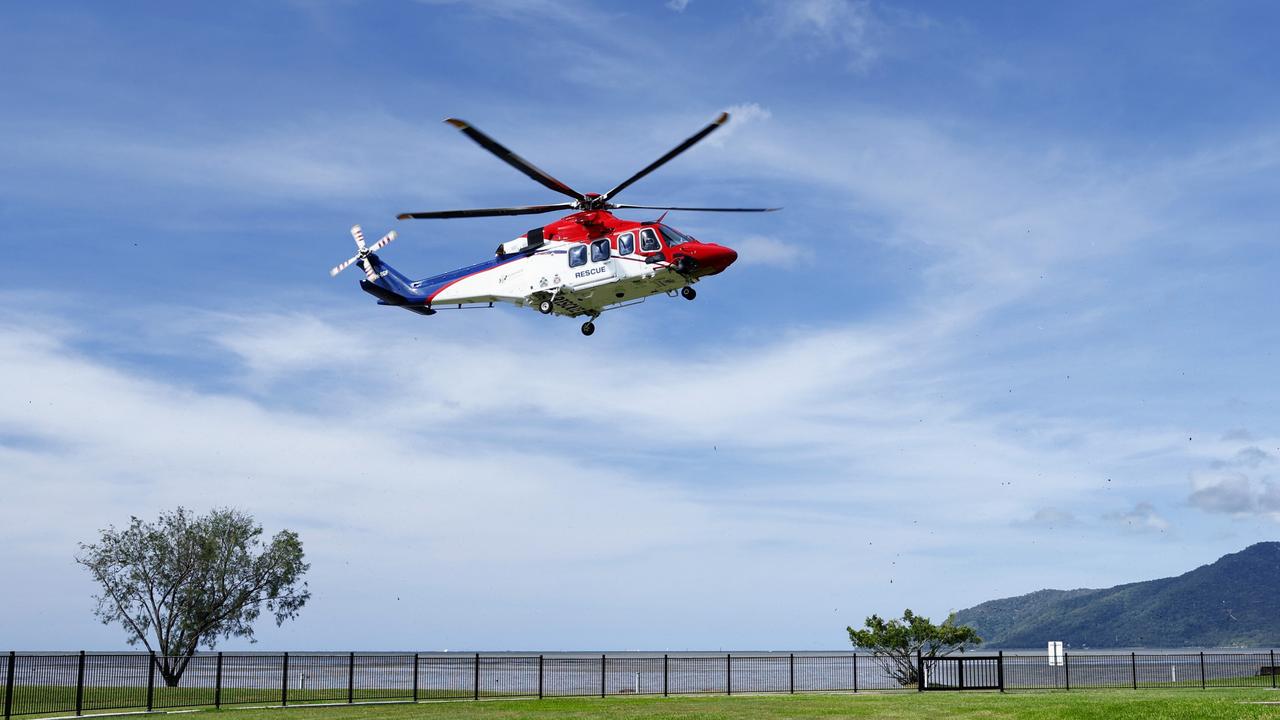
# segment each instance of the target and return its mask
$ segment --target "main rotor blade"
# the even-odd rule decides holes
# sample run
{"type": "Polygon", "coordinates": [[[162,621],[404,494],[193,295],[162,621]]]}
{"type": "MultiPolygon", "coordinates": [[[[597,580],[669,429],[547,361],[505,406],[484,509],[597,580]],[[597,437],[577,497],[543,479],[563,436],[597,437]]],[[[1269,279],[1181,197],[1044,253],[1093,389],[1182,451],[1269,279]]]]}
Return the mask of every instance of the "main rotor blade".
{"type": "Polygon", "coordinates": [[[606,201],[615,196],[620,192],[689,148],[717,129],[727,121],[730,115],[726,112],[722,112],[714,121],[697,133],[689,138],[654,162],[604,194],[601,198],[606,201]]]}
{"type": "Polygon", "coordinates": [[[620,204],[610,204],[610,208],[635,209],[649,209],[675,211],[718,212],[771,212],[779,210],[783,208],[723,208],[689,207],[656,206],[644,205],[620,204]]]}
{"type": "Polygon", "coordinates": [[[530,178],[552,190],[578,200],[585,200],[585,196],[540,169],[464,121],[454,118],[449,118],[444,121],[460,130],[475,142],[530,178]]]}
{"type": "Polygon", "coordinates": [[[556,204],[514,207],[472,209],[408,213],[404,213],[397,216],[399,220],[412,219],[438,219],[524,215],[576,209],[573,203],[556,204]]]}

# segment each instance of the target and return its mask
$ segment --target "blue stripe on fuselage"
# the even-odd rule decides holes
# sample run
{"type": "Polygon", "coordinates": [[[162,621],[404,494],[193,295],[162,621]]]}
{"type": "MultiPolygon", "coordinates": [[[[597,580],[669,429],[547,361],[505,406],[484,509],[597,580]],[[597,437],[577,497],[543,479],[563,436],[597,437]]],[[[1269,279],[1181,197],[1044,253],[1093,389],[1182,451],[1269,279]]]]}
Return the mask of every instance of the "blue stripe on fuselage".
{"type": "Polygon", "coordinates": [[[510,263],[529,256],[521,253],[517,253],[501,258],[496,258],[419,280],[414,283],[418,292],[429,297],[446,285],[463,278],[510,263]]]}

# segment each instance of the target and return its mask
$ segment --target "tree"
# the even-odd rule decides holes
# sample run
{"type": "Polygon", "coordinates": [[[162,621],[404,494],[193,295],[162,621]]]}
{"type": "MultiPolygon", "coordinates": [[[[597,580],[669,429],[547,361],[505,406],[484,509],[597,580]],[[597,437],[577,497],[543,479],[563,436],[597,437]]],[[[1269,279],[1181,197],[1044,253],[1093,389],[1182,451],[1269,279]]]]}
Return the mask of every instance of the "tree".
{"type": "Polygon", "coordinates": [[[862,630],[847,627],[851,642],[856,647],[872,651],[887,674],[905,686],[917,684],[919,680],[917,672],[917,653],[928,659],[945,656],[966,646],[980,644],[982,640],[971,626],[955,625],[955,613],[951,613],[941,625],[935,625],[927,618],[915,614],[909,609],[905,609],[901,620],[895,619],[886,622],[876,614],[868,617],[862,630]]]}
{"type": "Polygon", "coordinates": [[[261,527],[249,514],[233,509],[217,509],[199,517],[180,507],[149,523],[132,516],[129,526],[119,531],[113,526],[101,531],[98,543],[82,543],[76,561],[87,568],[101,587],[94,613],[105,624],[121,623],[132,646],[140,643],[158,655],[157,667],[168,687],[176,687],[191,658],[202,644],[209,650],[222,638],[245,637],[254,642],[253,624],[264,608],[274,616],[277,625],[295,617],[311,595],[301,578],[310,566],[303,561],[303,548],[296,533],[284,529],[264,544],[261,527]]]}

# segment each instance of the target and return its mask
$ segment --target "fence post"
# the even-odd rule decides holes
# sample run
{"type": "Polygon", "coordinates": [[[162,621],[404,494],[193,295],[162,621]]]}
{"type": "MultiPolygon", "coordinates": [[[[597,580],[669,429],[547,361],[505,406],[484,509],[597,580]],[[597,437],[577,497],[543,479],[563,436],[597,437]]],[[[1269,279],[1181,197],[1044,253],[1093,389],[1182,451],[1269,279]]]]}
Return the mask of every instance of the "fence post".
{"type": "Polygon", "coordinates": [[[10,651],[8,657],[5,694],[4,701],[4,720],[10,720],[12,713],[12,704],[16,659],[16,655],[15,651],[10,651]]]}
{"type": "Polygon", "coordinates": [[[1065,681],[1065,689],[1069,691],[1071,689],[1070,678],[1069,654],[1064,649],[1063,656],[1063,662],[1065,681]]]}
{"type": "Polygon", "coordinates": [[[78,657],[78,669],[75,708],[75,714],[78,716],[82,715],[83,707],[83,695],[85,664],[85,651],[81,650],[78,657]]]}
{"type": "Polygon", "coordinates": [[[473,699],[478,700],[480,692],[480,654],[476,652],[474,660],[474,694],[473,699]]]}
{"type": "MultiPolygon", "coordinates": [[[[1271,666],[1271,685],[1274,690],[1276,687],[1276,678],[1275,655],[1274,649],[1270,650],[1271,666]]],[[[12,675],[12,664],[11,666],[10,675],[12,675]]]]}
{"type": "Polygon", "coordinates": [[[220,650],[217,654],[215,678],[215,708],[220,710],[221,704],[221,699],[223,667],[223,654],[220,650]]]}
{"type": "Polygon", "coordinates": [[[664,697],[668,697],[668,680],[669,676],[668,669],[668,662],[669,658],[667,654],[664,654],[663,659],[663,693],[664,697]]]}
{"type": "Polygon", "coordinates": [[[601,698],[606,697],[606,655],[602,653],[601,658],[601,698]]]}
{"type": "Polygon", "coordinates": [[[727,695],[732,695],[732,672],[731,653],[726,653],[726,685],[727,695]]]}
{"type": "Polygon", "coordinates": [[[1200,669],[1202,689],[1205,689],[1206,685],[1205,662],[1205,655],[1202,650],[1200,653],[1200,669]]]}
{"type": "Polygon", "coordinates": [[[156,656],[153,650],[149,652],[149,660],[148,683],[147,691],[146,708],[149,713],[153,710],[155,670],[156,662],[156,656]]]}
{"type": "Polygon", "coordinates": [[[858,661],[858,655],[854,651],[853,656],[853,689],[854,693],[858,693],[858,669],[857,665],[858,661]]]}
{"type": "Polygon", "coordinates": [[[544,657],[541,653],[538,657],[538,699],[544,699],[544,657]]]}
{"type": "Polygon", "coordinates": [[[287,706],[288,673],[288,667],[289,653],[285,652],[283,655],[282,666],[282,698],[281,702],[282,706],[287,706]]]}
{"type": "Polygon", "coordinates": [[[419,688],[419,654],[415,652],[413,659],[413,698],[414,702],[418,702],[419,688]]]}
{"type": "Polygon", "coordinates": [[[997,663],[997,675],[999,692],[1004,693],[1005,691],[1004,665],[1003,660],[1003,652],[1002,650],[998,652],[997,663]]]}
{"type": "Polygon", "coordinates": [[[1136,653],[1131,652],[1131,662],[1133,685],[1133,689],[1136,690],[1138,686],[1137,684],[1136,667],[1136,653]]]}
{"type": "Polygon", "coordinates": [[[795,658],[794,653],[791,653],[789,660],[789,675],[790,679],[789,690],[792,695],[795,691],[795,658]]]}
{"type": "Polygon", "coordinates": [[[923,692],[925,688],[924,665],[921,650],[917,649],[917,670],[918,692],[923,692]]]}
{"type": "Polygon", "coordinates": [[[347,693],[348,704],[352,704],[354,697],[354,663],[355,653],[350,651],[349,655],[347,693]]]}

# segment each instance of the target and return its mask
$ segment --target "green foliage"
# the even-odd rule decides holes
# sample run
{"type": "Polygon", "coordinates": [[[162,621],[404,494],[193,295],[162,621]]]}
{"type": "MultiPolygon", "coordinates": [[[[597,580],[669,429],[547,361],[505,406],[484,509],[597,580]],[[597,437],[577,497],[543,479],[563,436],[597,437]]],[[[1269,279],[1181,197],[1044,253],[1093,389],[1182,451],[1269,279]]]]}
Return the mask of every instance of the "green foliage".
{"type": "Polygon", "coordinates": [[[851,642],[855,647],[873,651],[886,672],[904,686],[918,683],[917,654],[929,658],[942,657],[967,646],[980,644],[982,640],[973,628],[956,624],[954,612],[941,625],[935,625],[927,618],[905,609],[901,620],[895,619],[887,621],[876,615],[868,617],[862,630],[847,627],[851,642]]]}
{"type": "Polygon", "coordinates": [[[198,517],[180,507],[148,523],[134,516],[127,528],[102,530],[97,543],[82,543],[76,561],[87,568],[101,587],[94,613],[105,624],[121,624],[131,645],[140,644],[162,656],[158,668],[168,687],[176,686],[190,659],[201,645],[211,650],[219,639],[234,637],[254,638],[253,624],[264,609],[273,616],[277,625],[295,617],[311,595],[302,577],[309,567],[303,560],[302,545],[296,533],[284,529],[265,544],[261,539],[262,529],[250,515],[234,509],[217,509],[198,517]]]}
{"type": "Polygon", "coordinates": [[[974,626],[995,647],[1042,648],[1047,640],[1063,640],[1070,648],[1161,647],[1226,647],[1230,646],[1269,647],[1280,643],[1280,542],[1259,543],[1177,577],[1126,584],[1105,589],[1043,590],[1017,597],[989,601],[957,613],[958,621],[974,626]]]}

